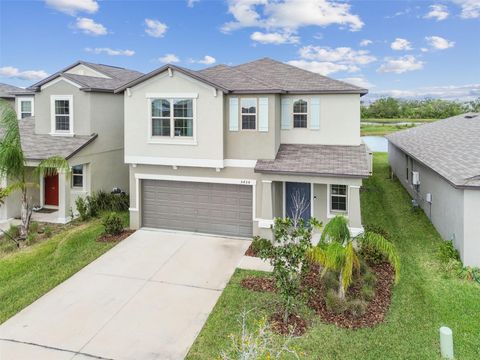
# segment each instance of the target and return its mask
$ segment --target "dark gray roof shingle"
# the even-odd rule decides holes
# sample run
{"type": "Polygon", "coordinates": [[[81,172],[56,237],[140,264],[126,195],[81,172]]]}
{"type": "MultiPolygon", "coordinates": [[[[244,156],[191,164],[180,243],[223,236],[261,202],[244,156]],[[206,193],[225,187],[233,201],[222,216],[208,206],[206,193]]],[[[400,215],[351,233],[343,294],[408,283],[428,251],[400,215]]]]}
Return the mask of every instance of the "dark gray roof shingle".
{"type": "Polygon", "coordinates": [[[456,187],[480,187],[480,113],[470,113],[452,117],[394,133],[386,136],[391,143],[439,174],[456,187]]]}
{"type": "Polygon", "coordinates": [[[82,61],[78,61],[78,62],[44,79],[28,88],[30,90],[38,91],[41,86],[60,76],[62,76],[77,83],[82,86],[81,90],[96,91],[103,91],[112,92],[117,88],[143,75],[142,73],[132,70],[108,65],[98,64],[82,61]],[[91,68],[109,77],[107,78],[88,76],[67,73],[67,71],[80,64],[82,64],[91,68]]]}
{"type": "Polygon", "coordinates": [[[5,98],[14,99],[15,97],[14,93],[15,94],[17,92],[22,92],[25,90],[24,89],[11,85],[3,83],[0,83],[0,98],[5,98]]]}
{"type": "Polygon", "coordinates": [[[281,144],[276,156],[275,160],[258,160],[255,168],[255,172],[313,176],[354,177],[366,178],[370,175],[369,167],[368,152],[364,144],[357,146],[323,145],[285,144],[281,144]]]}
{"type": "Polygon", "coordinates": [[[94,134],[87,136],[75,136],[71,137],[57,136],[52,136],[48,134],[35,134],[34,116],[20,120],[19,124],[22,148],[25,156],[27,160],[43,160],[52,156],[59,156],[68,159],[95,139],[98,135],[94,134]]]}

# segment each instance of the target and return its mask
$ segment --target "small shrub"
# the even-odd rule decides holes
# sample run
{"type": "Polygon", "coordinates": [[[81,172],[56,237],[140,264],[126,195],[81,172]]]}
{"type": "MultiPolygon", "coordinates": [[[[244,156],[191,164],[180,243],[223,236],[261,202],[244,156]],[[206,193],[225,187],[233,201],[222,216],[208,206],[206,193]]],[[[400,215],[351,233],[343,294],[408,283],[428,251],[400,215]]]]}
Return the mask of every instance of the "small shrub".
{"type": "Polygon", "coordinates": [[[35,243],[38,237],[38,234],[34,232],[29,232],[29,234],[27,236],[26,241],[27,245],[31,245],[35,243]]]}
{"type": "Polygon", "coordinates": [[[100,210],[96,197],[93,195],[85,197],[88,204],[88,216],[91,217],[97,217],[99,214],[100,210]]]}
{"type": "Polygon", "coordinates": [[[111,235],[116,235],[120,234],[123,230],[123,223],[122,219],[117,213],[111,212],[105,216],[102,222],[103,225],[105,229],[105,233],[111,235]]]}
{"type": "Polygon", "coordinates": [[[38,233],[40,231],[40,227],[38,223],[39,222],[34,222],[32,221],[29,226],[29,232],[32,233],[38,233]]]}
{"type": "Polygon", "coordinates": [[[53,228],[51,226],[47,225],[43,227],[43,231],[44,235],[48,238],[52,236],[53,232],[53,228]]]}
{"type": "Polygon", "coordinates": [[[365,285],[361,288],[360,293],[361,298],[367,301],[371,301],[374,297],[375,296],[375,292],[374,288],[368,285],[365,285]]]}
{"type": "Polygon", "coordinates": [[[8,236],[14,239],[15,239],[19,238],[20,234],[20,231],[19,226],[11,224],[8,231],[7,232],[8,236]]]}
{"type": "Polygon", "coordinates": [[[339,285],[338,277],[337,273],[336,273],[332,271],[329,271],[325,273],[326,274],[322,277],[322,281],[326,290],[337,290],[339,285]]]}
{"type": "Polygon", "coordinates": [[[347,305],[347,310],[351,315],[355,317],[359,317],[363,316],[366,312],[367,306],[368,304],[363,300],[359,299],[355,299],[350,301],[349,301],[347,305]]]}
{"type": "Polygon", "coordinates": [[[460,258],[458,250],[454,247],[453,241],[449,240],[451,241],[442,241],[439,246],[438,249],[438,256],[442,263],[449,263],[451,260],[460,261],[460,258]]]}
{"type": "Polygon", "coordinates": [[[87,220],[89,217],[89,205],[86,199],[82,197],[78,197],[75,202],[77,210],[79,214],[80,219],[83,221],[87,220]]]}
{"type": "Polygon", "coordinates": [[[346,300],[341,298],[337,295],[336,291],[332,289],[328,291],[325,298],[325,302],[327,310],[335,314],[339,314],[344,313],[347,309],[347,305],[348,305],[346,300]]]}
{"type": "Polygon", "coordinates": [[[119,212],[124,211],[128,211],[129,207],[129,196],[124,193],[108,193],[102,190],[93,193],[90,197],[90,201],[96,212],[109,211],[119,212]]]}
{"type": "Polygon", "coordinates": [[[259,255],[263,253],[271,251],[271,249],[273,245],[271,241],[257,236],[253,240],[251,245],[252,249],[255,254],[259,255]]]}

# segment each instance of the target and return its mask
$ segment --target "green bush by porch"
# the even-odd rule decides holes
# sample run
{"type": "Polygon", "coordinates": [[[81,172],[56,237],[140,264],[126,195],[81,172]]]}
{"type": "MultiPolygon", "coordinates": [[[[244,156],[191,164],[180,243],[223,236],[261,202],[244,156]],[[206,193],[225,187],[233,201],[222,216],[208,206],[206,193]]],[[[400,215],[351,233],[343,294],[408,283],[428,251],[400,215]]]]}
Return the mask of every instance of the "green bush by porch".
{"type": "MultiPolygon", "coordinates": [[[[453,328],[456,359],[477,359],[479,355],[480,341],[478,334],[480,307],[480,287],[472,283],[444,275],[437,253],[442,240],[423,212],[412,213],[409,196],[398,182],[390,180],[386,154],[375,154],[375,175],[364,183],[365,190],[362,194],[362,215],[364,224],[375,224],[387,230],[398,249],[402,265],[402,279],[395,288],[391,306],[384,323],[378,326],[353,331],[322,323],[318,317],[307,311],[306,316],[311,322],[310,330],[303,336],[291,343],[307,359],[440,359],[438,337],[439,326],[445,325],[453,328]]],[[[228,335],[239,331],[238,316],[244,309],[254,309],[250,316],[270,315],[276,295],[271,293],[258,293],[244,289],[240,284],[241,279],[256,272],[237,270],[229,283],[186,359],[199,359],[216,358],[222,349],[228,346],[228,335]]]]}

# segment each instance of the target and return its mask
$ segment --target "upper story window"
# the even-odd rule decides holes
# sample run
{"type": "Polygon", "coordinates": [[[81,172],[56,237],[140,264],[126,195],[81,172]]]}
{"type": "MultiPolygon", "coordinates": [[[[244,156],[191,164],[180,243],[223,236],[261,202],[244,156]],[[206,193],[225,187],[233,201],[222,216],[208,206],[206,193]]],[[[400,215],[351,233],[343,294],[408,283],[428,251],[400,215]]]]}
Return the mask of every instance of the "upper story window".
{"type": "Polygon", "coordinates": [[[18,98],[18,118],[21,119],[29,117],[34,116],[34,102],[33,98],[20,98],[22,97],[18,98]]]}
{"type": "Polygon", "coordinates": [[[160,98],[151,100],[151,137],[168,137],[172,138],[183,137],[193,137],[194,129],[194,122],[193,99],[167,99],[160,98]]]}
{"type": "Polygon", "coordinates": [[[296,128],[307,128],[307,122],[308,108],[307,101],[301,99],[293,102],[293,127],[296,128]]]}
{"type": "Polygon", "coordinates": [[[73,135],[73,97],[70,95],[51,95],[51,117],[52,125],[51,123],[52,131],[52,135],[73,135]]]}
{"type": "Polygon", "coordinates": [[[257,99],[253,98],[241,98],[241,118],[242,130],[256,130],[257,114],[257,99]]]}
{"type": "Polygon", "coordinates": [[[330,210],[333,212],[346,212],[347,210],[347,186],[345,185],[329,185],[331,186],[330,191],[330,210]]]}

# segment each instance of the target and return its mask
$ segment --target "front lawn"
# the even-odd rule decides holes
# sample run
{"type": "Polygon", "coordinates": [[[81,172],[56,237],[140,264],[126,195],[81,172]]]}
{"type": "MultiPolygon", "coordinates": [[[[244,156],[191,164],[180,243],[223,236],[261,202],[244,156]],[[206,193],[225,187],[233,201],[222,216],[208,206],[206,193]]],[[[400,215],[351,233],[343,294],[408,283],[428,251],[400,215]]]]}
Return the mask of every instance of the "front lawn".
{"type": "Polygon", "coordinates": [[[379,124],[386,123],[424,123],[433,122],[438,120],[440,119],[420,119],[400,118],[373,118],[371,119],[367,118],[363,118],[362,117],[361,122],[374,123],[381,123],[379,124]]]}
{"type": "MultiPolygon", "coordinates": [[[[323,323],[310,310],[304,314],[311,323],[307,333],[292,343],[306,359],[439,359],[439,326],[446,325],[453,329],[456,359],[480,359],[480,338],[478,334],[480,326],[480,287],[472,283],[444,275],[436,255],[438,245],[442,240],[423,212],[412,212],[408,195],[398,182],[390,180],[386,154],[375,154],[374,176],[365,182],[362,194],[362,214],[364,224],[378,224],[394,235],[394,241],[400,253],[402,269],[400,283],[395,287],[390,309],[385,322],[375,327],[356,330],[347,330],[323,323]]],[[[271,293],[260,293],[244,289],[240,284],[242,278],[259,273],[237,270],[220,298],[202,331],[188,354],[188,359],[214,359],[229,343],[228,335],[239,332],[238,316],[245,309],[254,309],[250,315],[253,321],[271,313],[275,295],[271,293]]]]}
{"type": "MultiPolygon", "coordinates": [[[[102,233],[104,229],[100,219],[95,219],[82,223],[77,222],[67,226],[57,234],[48,239],[0,258],[0,324],[59,284],[114,246],[116,244],[95,241],[102,233]]],[[[129,216],[121,214],[125,221],[129,216]]],[[[2,238],[2,242],[10,240],[2,238]]]]}
{"type": "Polygon", "coordinates": [[[361,124],[361,136],[383,136],[400,130],[404,130],[415,126],[417,126],[413,124],[381,124],[361,124]]]}

